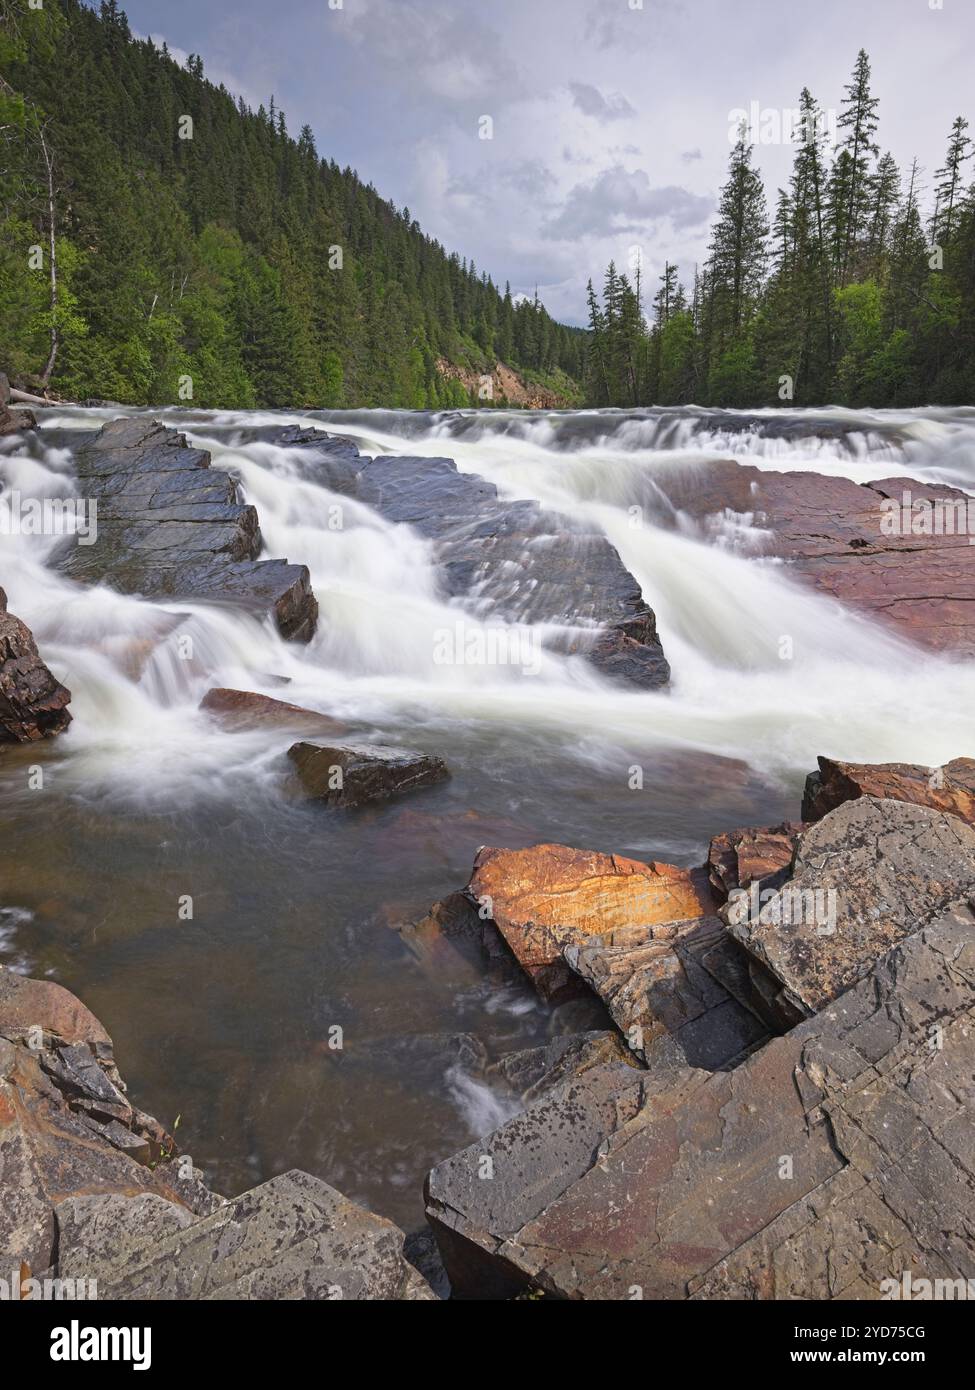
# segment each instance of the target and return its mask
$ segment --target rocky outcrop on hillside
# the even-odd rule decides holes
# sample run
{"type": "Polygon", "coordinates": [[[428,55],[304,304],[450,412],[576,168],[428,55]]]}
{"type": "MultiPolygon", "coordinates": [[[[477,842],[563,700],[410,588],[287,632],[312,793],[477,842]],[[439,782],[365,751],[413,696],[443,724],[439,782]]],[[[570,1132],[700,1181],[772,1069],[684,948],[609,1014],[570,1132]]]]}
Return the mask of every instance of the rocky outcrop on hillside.
{"type": "Polygon", "coordinates": [[[572,404],[570,400],[551,389],[528,381],[505,363],[497,362],[490,372],[477,372],[472,369],[462,368],[442,358],[437,360],[437,369],[444,380],[459,380],[469,392],[474,392],[479,399],[486,399],[479,394],[488,386],[487,403],[497,405],[504,403],[518,408],[548,410],[563,408],[572,404]]]}
{"type": "Polygon", "coordinates": [[[185,436],[144,417],[114,419],[76,452],[77,477],[85,500],[97,503],[97,534],[93,544],[81,545],[72,541],[59,561],[62,572],[83,583],[107,583],[120,591],[160,599],[228,605],[262,618],[270,614],[284,638],[307,642],[315,632],[318,610],[307,568],[279,559],[260,560],[261,540],[257,510],[238,501],[237,486],[228,473],[210,467],[210,454],[188,446],[185,436]]]}
{"type": "Polygon", "coordinates": [[[57,681],[42,660],[32,635],[24,623],[8,612],[6,592],[0,588],[0,742],[28,743],[62,732],[72,720],[67,707],[71,698],[70,691],[57,681]]]}
{"type": "Polygon", "coordinates": [[[750,521],[749,553],[770,555],[787,561],[788,573],[853,609],[863,611],[905,638],[936,651],[975,655],[975,547],[970,544],[975,501],[957,489],[907,478],[880,479],[864,485],[814,472],[774,472],[723,460],[655,470],[654,481],[673,506],[707,530],[723,525],[729,514],[750,521]],[[905,493],[911,502],[904,511],[905,493]]]}

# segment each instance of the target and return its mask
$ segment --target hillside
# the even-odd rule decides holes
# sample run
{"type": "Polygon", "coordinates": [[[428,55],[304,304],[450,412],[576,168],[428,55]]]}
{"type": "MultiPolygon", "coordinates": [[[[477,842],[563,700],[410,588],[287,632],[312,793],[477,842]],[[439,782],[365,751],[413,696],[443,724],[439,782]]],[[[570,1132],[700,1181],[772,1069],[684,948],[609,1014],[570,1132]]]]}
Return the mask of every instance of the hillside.
{"type": "Polygon", "coordinates": [[[200,407],[369,406],[432,408],[470,404],[468,383],[506,363],[524,395],[569,402],[582,372],[585,334],[555,323],[537,300],[519,299],[423,232],[407,209],[398,210],[351,170],[319,156],[308,126],[294,139],[273,100],[255,112],[207,79],[198,56],[182,67],[151,39],[135,40],[116,0],[106,0],[97,14],[75,0],[53,0],[37,11],[24,0],[0,0],[0,362],[12,373],[74,398],[107,398],[128,403],[191,403],[200,407]]]}

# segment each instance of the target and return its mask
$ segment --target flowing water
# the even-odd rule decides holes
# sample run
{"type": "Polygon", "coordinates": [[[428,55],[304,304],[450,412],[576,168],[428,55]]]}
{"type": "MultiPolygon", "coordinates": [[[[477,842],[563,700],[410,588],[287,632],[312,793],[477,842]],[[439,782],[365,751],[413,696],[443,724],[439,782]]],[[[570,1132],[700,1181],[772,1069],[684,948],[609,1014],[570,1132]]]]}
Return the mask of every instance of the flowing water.
{"type": "MultiPolygon", "coordinates": [[[[308,564],[322,613],[318,634],[308,647],[282,642],[267,624],[203,605],[155,604],[69,583],[47,565],[52,539],[2,535],[0,577],[13,611],[31,626],[46,661],[73,692],[70,733],[42,746],[6,750],[0,762],[0,964],[56,979],[81,996],[113,1033],[121,1066],[136,1102],[170,1124],[181,1115],[180,1142],[219,1190],[232,1193],[298,1165],[410,1227],[418,1222],[423,1171],[512,1113],[516,1098],[480,1075],[461,1033],[478,1037],[492,1058],[569,1026],[522,990],[470,972],[444,973],[407,949],[396,929],[466,882],[477,847],[555,841],[686,864],[699,863],[712,833],[797,815],[803,780],[819,753],[868,761],[903,759],[934,765],[973,751],[974,665],[922,654],[792,582],[780,564],[755,558],[750,518],[720,517],[705,533],[664,512],[654,471],[729,456],[764,467],[872,478],[904,474],[975,490],[975,410],[766,412],[747,416],[690,410],[508,414],[154,412],[210,451],[258,508],[267,554],[308,564]],[[535,675],[511,666],[441,665],[434,636],[457,620],[458,608],[439,597],[429,543],[313,482],[306,452],[267,443],[268,428],[295,421],[351,436],[366,454],[448,455],[513,498],[534,498],[607,534],[653,607],[674,678],[668,692],[642,693],[611,686],[580,658],[547,653],[535,675]],[[345,816],[296,799],[287,778],[287,733],[225,733],[197,708],[212,685],[256,690],[337,716],[361,733],[443,755],[452,780],[404,801],[345,816]],[[181,660],[173,634],[193,636],[193,660],[181,660]],[[329,524],[337,500],[343,503],[344,529],[329,524]]],[[[74,494],[72,444],[119,410],[47,411],[40,436],[0,454],[4,489],[32,497],[74,494]]]]}

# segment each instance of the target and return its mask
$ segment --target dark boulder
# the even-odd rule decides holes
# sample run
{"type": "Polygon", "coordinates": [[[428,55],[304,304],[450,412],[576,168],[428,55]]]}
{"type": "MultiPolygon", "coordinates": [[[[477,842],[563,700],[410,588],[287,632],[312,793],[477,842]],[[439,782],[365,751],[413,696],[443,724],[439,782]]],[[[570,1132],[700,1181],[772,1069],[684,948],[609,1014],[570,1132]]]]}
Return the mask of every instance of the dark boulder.
{"type": "Polygon", "coordinates": [[[86,499],[97,504],[97,535],[92,545],[69,544],[60,558],[61,571],[83,583],[107,582],[120,591],[157,599],[227,605],[247,611],[257,617],[272,616],[284,638],[307,642],[315,632],[318,610],[307,567],[282,560],[259,560],[261,539],[256,509],[239,501],[236,484],[229,474],[210,467],[210,454],[187,445],[186,437],[138,415],[107,423],[93,440],[76,450],[78,480],[86,499]]]}
{"type": "Polygon", "coordinates": [[[654,615],[608,539],[572,518],[544,508],[532,500],[503,500],[494,484],[476,475],[460,472],[452,459],[416,456],[359,457],[349,441],[291,427],[278,435],[275,442],[309,450],[308,473],[317,482],[374,508],[389,521],[409,525],[433,543],[445,596],[466,600],[477,619],[545,625],[562,631],[549,639],[555,650],[580,654],[613,679],[645,690],[667,685],[671,673],[659,640],[654,615]]]}
{"type": "Polygon", "coordinates": [[[295,767],[300,784],[309,797],[335,807],[349,809],[384,800],[441,782],[449,776],[446,764],[438,757],[399,749],[369,748],[304,743],[293,744],[288,755],[295,767]]]}
{"type": "Polygon", "coordinates": [[[6,594],[0,588],[0,742],[28,743],[63,731],[72,719],[67,707],[71,697],[70,692],[56,680],[41,659],[31,633],[21,621],[8,612],[6,594]]]}

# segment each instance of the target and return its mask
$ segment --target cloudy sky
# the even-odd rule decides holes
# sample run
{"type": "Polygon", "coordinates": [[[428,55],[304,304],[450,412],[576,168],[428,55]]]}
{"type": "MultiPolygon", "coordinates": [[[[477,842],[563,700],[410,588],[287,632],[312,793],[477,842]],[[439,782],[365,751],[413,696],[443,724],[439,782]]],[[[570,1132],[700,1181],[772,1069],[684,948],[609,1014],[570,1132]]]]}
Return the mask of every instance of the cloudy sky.
{"type": "Polygon", "coordinates": [[[975,116],[969,60],[975,44],[975,9],[970,0],[549,0],[276,0],[128,0],[124,5],[134,31],[167,41],[174,52],[202,54],[207,73],[256,105],[274,95],[294,132],[309,122],[322,154],[352,165],[386,197],[409,208],[424,229],[518,292],[538,290],[552,313],[570,323],[583,321],[585,280],[599,277],[611,256],[624,266],[640,245],[648,279],[676,259],[688,281],[707,246],[707,226],[726,167],[733,111],[759,113],[757,153],[771,195],[787,178],[792,155],[782,136],[803,84],[828,108],[837,109],[859,47],[870,53],[880,109],[880,143],[904,164],[916,154],[930,182],[955,115],[975,116]]]}

